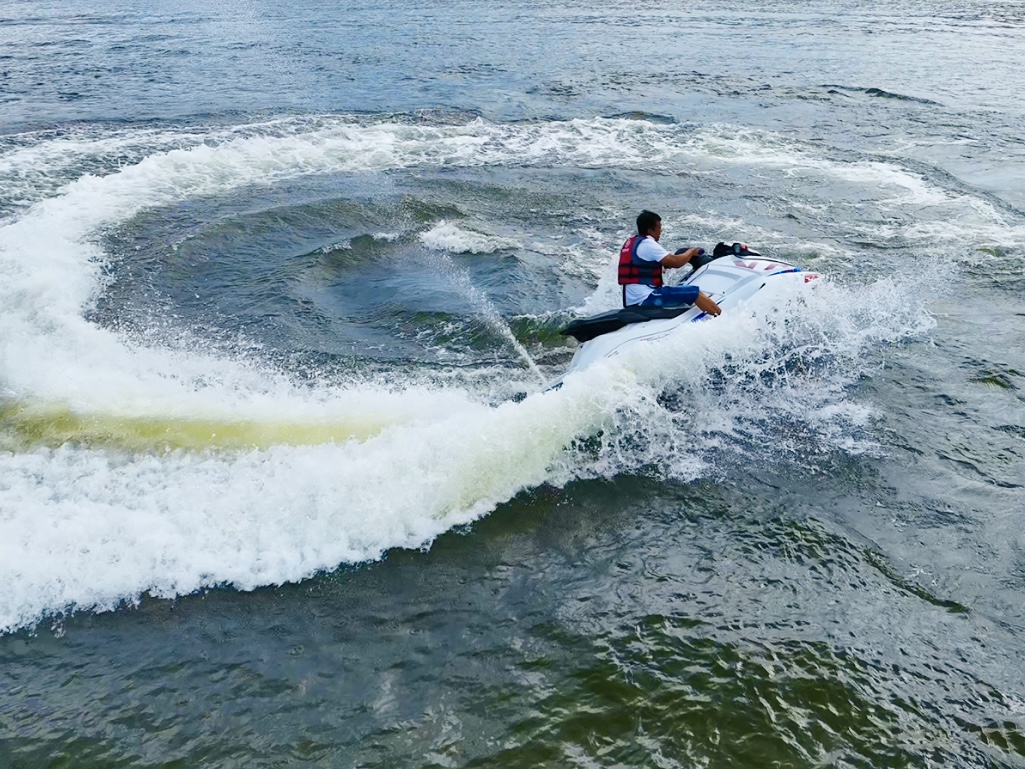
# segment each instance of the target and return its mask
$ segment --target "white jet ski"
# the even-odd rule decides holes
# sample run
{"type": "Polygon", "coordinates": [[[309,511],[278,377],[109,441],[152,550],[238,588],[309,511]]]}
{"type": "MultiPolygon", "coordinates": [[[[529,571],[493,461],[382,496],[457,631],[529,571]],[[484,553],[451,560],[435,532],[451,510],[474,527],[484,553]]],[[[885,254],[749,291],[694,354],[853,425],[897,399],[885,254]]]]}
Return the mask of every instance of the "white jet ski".
{"type": "MultiPolygon", "coordinates": [[[[603,359],[613,358],[632,345],[664,337],[691,323],[701,322],[712,317],[695,306],[666,308],[633,306],[573,321],[561,333],[574,338],[581,343],[564,375],[549,389],[558,389],[566,376],[584,369],[603,359]]],[[[743,303],[765,287],[771,281],[796,281],[807,283],[819,277],[818,273],[803,271],[793,264],[768,258],[740,243],[718,243],[711,256],[704,254],[695,258],[695,270],[680,284],[697,286],[714,300],[725,313],[743,303]]]]}

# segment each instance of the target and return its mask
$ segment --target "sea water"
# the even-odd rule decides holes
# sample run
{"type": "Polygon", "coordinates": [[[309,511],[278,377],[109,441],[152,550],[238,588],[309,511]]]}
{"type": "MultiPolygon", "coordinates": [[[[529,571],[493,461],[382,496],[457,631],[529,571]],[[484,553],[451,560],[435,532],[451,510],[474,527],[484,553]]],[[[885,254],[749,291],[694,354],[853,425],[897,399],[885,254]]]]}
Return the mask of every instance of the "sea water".
{"type": "Polygon", "coordinates": [[[1025,54],[1025,13],[1014,3],[812,3],[784,9],[756,2],[660,5],[532,3],[200,4],[27,3],[0,8],[0,669],[0,766],[21,767],[191,766],[1018,766],[1025,762],[1021,516],[1025,511],[1025,391],[1021,289],[1025,234],[1018,63],[1025,54]],[[618,306],[614,258],[642,207],[660,212],[668,248],[736,240],[825,276],[808,290],[783,290],[579,374],[551,392],[574,350],[559,330],[572,318],[618,306]]]}

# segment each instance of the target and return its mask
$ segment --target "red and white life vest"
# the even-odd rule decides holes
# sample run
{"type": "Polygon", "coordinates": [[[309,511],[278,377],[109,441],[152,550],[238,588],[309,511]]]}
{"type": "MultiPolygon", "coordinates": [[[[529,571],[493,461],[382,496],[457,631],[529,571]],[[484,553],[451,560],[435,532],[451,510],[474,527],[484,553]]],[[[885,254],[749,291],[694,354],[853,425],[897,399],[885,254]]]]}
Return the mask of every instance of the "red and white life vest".
{"type": "Polygon", "coordinates": [[[648,236],[642,235],[635,235],[623,244],[620,254],[618,269],[618,281],[619,285],[642,284],[657,288],[663,286],[663,268],[660,263],[638,258],[636,252],[639,245],[648,236]]]}

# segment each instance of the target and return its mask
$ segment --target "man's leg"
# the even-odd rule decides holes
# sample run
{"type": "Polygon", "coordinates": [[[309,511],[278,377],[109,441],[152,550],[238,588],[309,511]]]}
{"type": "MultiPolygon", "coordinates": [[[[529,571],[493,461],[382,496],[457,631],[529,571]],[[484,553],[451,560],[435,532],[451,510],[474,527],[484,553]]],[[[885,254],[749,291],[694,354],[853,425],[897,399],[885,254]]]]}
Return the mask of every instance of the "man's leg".
{"type": "Polygon", "coordinates": [[[640,306],[671,307],[678,307],[692,305],[697,301],[700,289],[696,286],[663,286],[656,289],[642,302],[640,306]]]}

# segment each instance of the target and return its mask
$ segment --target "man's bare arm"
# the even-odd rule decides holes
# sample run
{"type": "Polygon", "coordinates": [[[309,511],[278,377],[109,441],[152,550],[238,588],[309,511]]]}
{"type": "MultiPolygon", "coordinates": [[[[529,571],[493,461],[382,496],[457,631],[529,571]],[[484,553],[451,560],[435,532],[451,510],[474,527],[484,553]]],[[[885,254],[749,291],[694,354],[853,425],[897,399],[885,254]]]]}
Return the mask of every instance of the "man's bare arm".
{"type": "Polygon", "coordinates": [[[699,255],[703,250],[699,248],[692,248],[678,254],[668,254],[660,260],[660,264],[666,268],[679,268],[686,264],[695,256],[699,255]]]}

